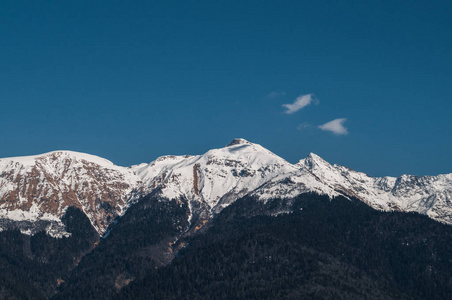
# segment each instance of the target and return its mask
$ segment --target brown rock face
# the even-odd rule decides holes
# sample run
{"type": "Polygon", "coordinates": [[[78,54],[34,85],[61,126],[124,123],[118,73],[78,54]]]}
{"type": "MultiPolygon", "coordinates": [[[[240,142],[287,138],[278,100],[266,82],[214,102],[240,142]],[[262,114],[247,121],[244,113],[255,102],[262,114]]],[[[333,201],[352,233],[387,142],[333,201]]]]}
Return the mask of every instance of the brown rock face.
{"type": "Polygon", "coordinates": [[[0,210],[4,212],[19,210],[28,212],[33,206],[38,207],[39,213],[43,214],[47,213],[60,218],[68,206],[75,206],[84,211],[93,225],[100,233],[104,232],[113,219],[121,213],[129,198],[136,188],[138,180],[135,174],[127,168],[119,167],[106,160],[90,155],[66,151],[59,151],[34,157],[4,159],[0,160],[0,210]]]}

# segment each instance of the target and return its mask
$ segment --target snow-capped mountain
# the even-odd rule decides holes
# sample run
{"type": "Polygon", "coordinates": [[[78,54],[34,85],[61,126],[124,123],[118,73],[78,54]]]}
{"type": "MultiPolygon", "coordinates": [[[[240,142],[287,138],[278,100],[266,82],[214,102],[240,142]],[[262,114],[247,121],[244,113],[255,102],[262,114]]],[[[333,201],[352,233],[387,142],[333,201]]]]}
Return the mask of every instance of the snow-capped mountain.
{"type": "Polygon", "coordinates": [[[224,148],[210,150],[203,155],[193,156],[164,156],[147,165],[138,165],[131,168],[139,175],[143,183],[144,192],[148,192],[157,187],[161,188],[162,196],[170,199],[182,197],[187,199],[191,202],[194,201],[202,203],[208,211],[219,211],[235,200],[251,192],[276,177],[296,172],[298,168],[259,145],[251,143],[243,139],[235,139],[224,148]]]}
{"type": "Polygon", "coordinates": [[[4,228],[11,222],[27,221],[28,227],[20,229],[26,233],[34,233],[33,222],[46,221],[46,231],[56,236],[65,234],[59,221],[68,207],[75,206],[83,211],[100,234],[104,234],[108,226],[131,205],[147,194],[156,193],[162,199],[186,201],[190,209],[189,220],[195,215],[208,219],[239,198],[249,195],[265,201],[272,198],[289,199],[306,192],[325,194],[332,198],[339,195],[358,198],[372,207],[381,210],[415,211],[427,215],[436,220],[452,224],[452,174],[420,177],[410,176],[374,178],[339,165],[331,165],[315,154],[311,154],[296,164],[292,164],[261,146],[242,139],[235,139],[224,148],[210,150],[199,156],[163,156],[148,164],[144,163],[129,167],[120,167],[105,159],[91,155],[68,151],[57,151],[35,156],[0,159],[0,222],[0,228],[4,228]]]}
{"type": "Polygon", "coordinates": [[[403,175],[399,177],[371,177],[364,173],[355,171],[346,167],[335,164],[331,165],[320,157],[312,153],[306,158],[301,160],[297,165],[300,169],[304,169],[308,170],[325,184],[342,194],[355,197],[366,203],[375,209],[387,211],[395,210],[409,212],[416,212],[427,215],[433,219],[450,224],[452,224],[452,174],[447,174],[435,176],[427,176],[421,177],[410,175],[403,175]]]}
{"type": "Polygon", "coordinates": [[[58,222],[69,206],[79,207],[88,217],[95,228],[102,234],[114,218],[122,213],[125,206],[137,187],[139,179],[129,168],[119,167],[107,160],[96,156],[69,151],[56,151],[40,155],[0,159],[0,218],[17,221],[49,221],[47,230],[51,232],[52,226],[58,226],[58,222]]]}

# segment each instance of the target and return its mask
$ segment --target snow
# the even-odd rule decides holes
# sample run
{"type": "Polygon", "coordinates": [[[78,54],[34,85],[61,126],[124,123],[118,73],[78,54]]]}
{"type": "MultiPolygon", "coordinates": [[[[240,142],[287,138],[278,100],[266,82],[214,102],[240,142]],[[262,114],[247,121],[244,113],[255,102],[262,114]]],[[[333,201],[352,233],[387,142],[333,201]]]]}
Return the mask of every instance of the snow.
{"type": "Polygon", "coordinates": [[[253,144],[243,139],[235,139],[224,148],[208,150],[205,154],[191,157],[169,156],[160,158],[146,166],[135,167],[135,172],[141,177],[145,189],[150,190],[157,186],[161,185],[163,196],[170,199],[176,199],[182,197],[195,201],[200,201],[212,209],[218,205],[225,208],[225,203],[220,203],[224,196],[233,194],[236,199],[250,192],[276,176],[297,170],[294,166],[261,146],[257,144],[253,144]]]}
{"type": "Polygon", "coordinates": [[[452,174],[419,177],[410,175],[402,175],[399,177],[371,177],[364,173],[355,171],[343,166],[330,164],[314,154],[310,154],[306,159],[302,160],[297,164],[300,168],[308,170],[320,179],[324,184],[334,188],[336,190],[359,199],[376,209],[387,211],[395,210],[416,212],[428,215],[436,220],[448,223],[452,223],[452,207],[447,201],[452,196],[452,174]],[[438,209],[444,213],[440,217],[436,212],[438,209]]]}
{"type": "Polygon", "coordinates": [[[18,221],[24,219],[37,220],[35,219],[45,220],[46,216],[50,215],[59,220],[68,206],[76,206],[82,209],[89,218],[95,228],[101,233],[105,230],[108,224],[102,224],[97,220],[105,220],[110,212],[100,211],[99,207],[102,201],[108,201],[113,209],[113,216],[122,214],[133,192],[137,188],[140,178],[129,168],[117,166],[105,159],[92,155],[70,151],[54,151],[44,154],[33,156],[0,159],[0,209],[2,213],[0,217],[18,221]],[[29,208],[29,203],[35,204],[39,203],[38,207],[29,208]]]}
{"type": "Polygon", "coordinates": [[[66,150],[56,150],[58,151],[53,151],[42,154],[30,156],[24,156],[4,158],[0,159],[0,167],[5,163],[15,162],[24,166],[35,166],[36,160],[41,158],[52,157],[53,155],[69,157],[79,160],[85,160],[97,164],[101,166],[107,167],[111,166],[116,167],[112,162],[106,159],[94,155],[78,152],[66,150]]]}
{"type": "MultiPolygon", "coordinates": [[[[440,221],[452,224],[452,174],[420,177],[405,175],[398,177],[372,177],[339,165],[331,165],[313,152],[294,165],[259,145],[238,137],[225,147],[210,150],[203,154],[194,156],[181,156],[169,155],[160,157],[150,163],[144,163],[128,167],[120,167],[101,157],[72,151],[55,151],[35,156],[17,157],[0,159],[0,217],[14,221],[35,220],[47,220],[58,224],[67,207],[73,205],[80,207],[100,234],[104,233],[110,223],[99,224],[98,220],[106,220],[108,213],[100,209],[101,199],[108,202],[112,208],[111,223],[115,217],[120,216],[141,197],[158,189],[162,198],[188,201],[190,212],[189,219],[200,209],[212,216],[243,196],[250,195],[265,202],[273,198],[289,199],[308,192],[327,195],[331,198],[341,195],[348,197],[356,197],[376,209],[385,210],[417,211],[440,221]],[[59,200],[56,210],[51,210],[44,204],[53,199],[59,200]],[[18,192],[17,203],[5,201],[13,192],[18,192]],[[34,188],[36,192],[30,193],[34,188]]],[[[54,228],[48,228],[47,232],[52,235],[64,234],[59,225],[54,228]]]]}
{"type": "Polygon", "coordinates": [[[60,219],[54,215],[42,212],[37,204],[33,202],[33,204],[28,211],[20,210],[18,209],[16,210],[0,209],[0,218],[5,218],[10,220],[19,221],[34,221],[41,220],[56,221],[60,221],[60,219]]]}
{"type": "Polygon", "coordinates": [[[237,138],[233,139],[230,143],[226,145],[226,147],[235,146],[233,145],[247,144],[251,144],[252,146],[252,143],[242,138],[237,138]]]}
{"type": "Polygon", "coordinates": [[[288,175],[283,174],[273,179],[257,189],[250,195],[257,197],[265,202],[271,199],[279,198],[282,199],[291,199],[303,193],[316,193],[322,195],[327,195],[331,198],[341,195],[343,195],[332,188],[322,183],[311,173],[304,170],[298,170],[288,175]]]}

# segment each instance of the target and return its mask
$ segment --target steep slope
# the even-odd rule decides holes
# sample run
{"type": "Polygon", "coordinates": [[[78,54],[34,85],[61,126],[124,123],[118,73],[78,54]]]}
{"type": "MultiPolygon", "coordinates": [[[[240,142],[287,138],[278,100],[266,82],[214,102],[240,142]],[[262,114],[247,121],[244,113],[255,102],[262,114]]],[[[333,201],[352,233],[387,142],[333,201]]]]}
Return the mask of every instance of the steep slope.
{"type": "Polygon", "coordinates": [[[130,169],[116,166],[109,161],[96,156],[69,151],[57,151],[35,156],[0,159],[0,218],[25,223],[20,228],[23,232],[34,233],[33,223],[39,221],[48,221],[47,230],[50,234],[59,235],[64,234],[59,226],[61,218],[68,207],[76,207],[82,210],[88,217],[93,225],[99,233],[103,233],[116,216],[121,214],[128,200],[136,189],[139,179],[130,169]],[[56,231],[51,229],[57,227],[56,231]]]}
{"type": "Polygon", "coordinates": [[[70,273],[77,265],[81,258],[92,249],[99,240],[99,236],[84,213],[77,208],[69,207],[61,220],[67,231],[71,233],[70,237],[54,238],[42,232],[32,235],[25,235],[16,230],[9,230],[0,232],[0,284],[0,299],[48,299],[54,294],[57,287],[66,280],[70,273]]]}
{"type": "Polygon", "coordinates": [[[57,299],[109,299],[130,283],[143,277],[146,272],[167,264],[172,260],[177,253],[174,243],[185,231],[189,225],[187,221],[188,207],[176,200],[160,199],[155,193],[151,193],[129,208],[125,214],[118,220],[110,234],[103,238],[95,249],[83,258],[75,271],[65,281],[60,287],[60,292],[57,299]]]}
{"type": "Polygon", "coordinates": [[[196,203],[208,213],[217,213],[237,199],[246,195],[252,195],[264,201],[274,198],[282,198],[289,199],[306,192],[313,192],[334,197],[341,195],[348,197],[355,197],[376,209],[388,211],[394,210],[420,213],[442,222],[452,224],[452,174],[419,177],[408,175],[397,177],[372,177],[339,165],[331,165],[320,157],[312,153],[297,164],[293,165],[259,145],[251,143],[243,139],[235,139],[224,148],[211,150],[200,156],[168,156],[162,157],[148,165],[143,164],[132,168],[139,176],[143,182],[144,194],[160,186],[163,196],[169,199],[184,198],[191,204],[196,203]]]}
{"type": "MultiPolygon", "coordinates": [[[[332,201],[329,197],[313,194],[301,194],[293,199],[293,213],[272,217],[267,214],[258,213],[277,206],[281,199],[270,200],[265,203],[250,197],[241,198],[226,208],[215,218],[207,231],[188,240],[188,244],[170,264],[160,268],[153,268],[147,271],[144,278],[136,280],[120,291],[118,299],[449,299],[452,292],[451,280],[452,276],[452,227],[434,221],[424,216],[412,213],[384,212],[374,210],[355,198],[349,199],[338,197],[332,201]]],[[[93,294],[81,288],[85,285],[79,281],[79,291],[85,298],[93,294]]],[[[100,290],[96,298],[105,298],[105,290],[100,290]]]]}
{"type": "Polygon", "coordinates": [[[251,192],[273,179],[278,177],[287,175],[298,171],[293,165],[259,145],[251,143],[243,139],[235,139],[224,148],[210,150],[203,155],[193,156],[168,156],[162,157],[147,165],[139,165],[131,168],[140,176],[143,182],[143,193],[145,194],[155,188],[161,188],[161,196],[170,199],[186,199],[193,214],[202,214],[206,217],[218,212],[239,198],[251,192]]]}
{"type": "Polygon", "coordinates": [[[409,212],[416,212],[427,215],[435,220],[447,223],[452,225],[452,174],[419,177],[410,175],[403,175],[399,177],[371,177],[364,173],[355,171],[343,166],[330,164],[315,154],[311,153],[308,157],[300,161],[297,165],[300,169],[308,170],[325,184],[337,191],[349,196],[355,197],[376,209],[387,211],[393,210],[409,212]]]}

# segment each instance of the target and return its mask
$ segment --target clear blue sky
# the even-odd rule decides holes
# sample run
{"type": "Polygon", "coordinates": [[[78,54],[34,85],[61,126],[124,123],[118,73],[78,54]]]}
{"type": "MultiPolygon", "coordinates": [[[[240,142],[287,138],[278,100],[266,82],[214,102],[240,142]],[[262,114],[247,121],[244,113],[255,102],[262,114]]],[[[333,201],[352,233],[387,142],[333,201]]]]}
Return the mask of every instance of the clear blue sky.
{"type": "Polygon", "coordinates": [[[0,157],[36,154],[61,149],[91,153],[107,158],[120,165],[148,162],[164,154],[201,154],[211,148],[222,147],[235,137],[242,137],[262,145],[291,162],[296,162],[312,151],[328,160],[375,176],[408,174],[429,175],[452,172],[452,1],[121,1],[0,1],[0,157]],[[313,94],[310,104],[289,115],[283,104],[293,104],[298,96],[313,94]],[[342,118],[348,134],[335,134],[317,126],[342,118]]]}

